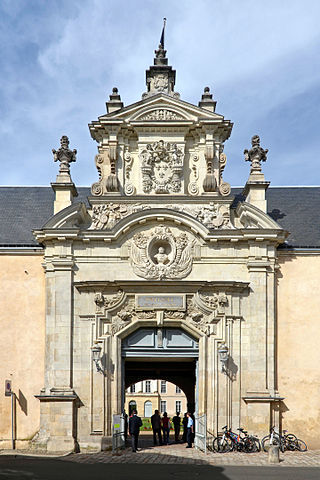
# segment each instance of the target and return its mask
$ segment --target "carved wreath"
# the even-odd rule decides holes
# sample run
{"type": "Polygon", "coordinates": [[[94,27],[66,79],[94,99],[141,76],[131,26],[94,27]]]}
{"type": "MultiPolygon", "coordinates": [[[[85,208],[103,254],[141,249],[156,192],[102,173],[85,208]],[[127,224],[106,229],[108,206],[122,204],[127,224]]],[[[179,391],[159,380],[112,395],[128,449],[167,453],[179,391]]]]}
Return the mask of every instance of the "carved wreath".
{"type": "Polygon", "coordinates": [[[138,233],[134,236],[130,246],[131,252],[131,264],[135,273],[139,276],[149,280],[176,279],[185,277],[191,272],[192,266],[192,256],[191,254],[194,241],[191,242],[184,231],[175,237],[172,233],[169,227],[162,225],[154,229],[150,236],[142,232],[138,233]]]}

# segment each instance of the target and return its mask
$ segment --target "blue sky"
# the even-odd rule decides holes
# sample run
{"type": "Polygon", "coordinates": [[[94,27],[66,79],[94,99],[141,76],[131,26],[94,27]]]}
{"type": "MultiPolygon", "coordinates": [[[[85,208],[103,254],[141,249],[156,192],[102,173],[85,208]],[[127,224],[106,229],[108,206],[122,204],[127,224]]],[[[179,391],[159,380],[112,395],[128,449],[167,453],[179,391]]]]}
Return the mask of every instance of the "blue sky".
{"type": "Polygon", "coordinates": [[[153,53],[159,42],[163,16],[167,17],[166,44],[170,63],[177,71],[176,89],[184,100],[197,104],[205,85],[210,86],[217,101],[217,112],[234,122],[233,133],[225,145],[228,162],[223,178],[233,185],[243,185],[248,177],[249,165],[243,161],[243,149],[249,147],[252,134],[260,134],[262,147],[269,148],[268,160],[263,168],[267,179],[274,185],[319,185],[320,136],[319,132],[320,88],[320,0],[308,0],[142,0],[0,0],[0,113],[0,139],[1,185],[48,185],[54,180],[59,166],[53,162],[51,148],[58,148],[61,135],[66,134],[70,139],[70,147],[78,150],[77,162],[71,166],[75,185],[90,185],[98,179],[93,159],[97,151],[96,144],[89,135],[88,123],[105,113],[105,104],[113,87],[117,86],[125,105],[138,101],[145,90],[145,71],[153,61],[153,53]]]}

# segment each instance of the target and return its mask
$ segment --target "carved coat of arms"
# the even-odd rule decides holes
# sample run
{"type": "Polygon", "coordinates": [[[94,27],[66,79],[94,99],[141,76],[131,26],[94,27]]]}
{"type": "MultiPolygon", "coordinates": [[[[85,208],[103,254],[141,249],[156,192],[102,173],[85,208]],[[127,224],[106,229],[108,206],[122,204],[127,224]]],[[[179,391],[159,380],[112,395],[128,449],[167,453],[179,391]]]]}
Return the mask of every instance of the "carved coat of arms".
{"type": "Polygon", "coordinates": [[[135,273],[139,276],[150,280],[177,279],[185,277],[191,272],[192,266],[192,248],[194,242],[189,239],[186,233],[183,232],[176,236],[173,235],[169,227],[162,225],[154,230],[149,236],[142,232],[135,234],[130,246],[131,252],[131,263],[135,273]]]}
{"type": "Polygon", "coordinates": [[[150,193],[153,189],[155,193],[162,194],[167,194],[172,192],[177,193],[181,192],[182,182],[183,164],[184,154],[175,143],[168,143],[161,140],[152,144],[148,144],[144,150],[140,154],[140,158],[142,162],[141,170],[142,172],[142,185],[144,193],[150,193]]]}

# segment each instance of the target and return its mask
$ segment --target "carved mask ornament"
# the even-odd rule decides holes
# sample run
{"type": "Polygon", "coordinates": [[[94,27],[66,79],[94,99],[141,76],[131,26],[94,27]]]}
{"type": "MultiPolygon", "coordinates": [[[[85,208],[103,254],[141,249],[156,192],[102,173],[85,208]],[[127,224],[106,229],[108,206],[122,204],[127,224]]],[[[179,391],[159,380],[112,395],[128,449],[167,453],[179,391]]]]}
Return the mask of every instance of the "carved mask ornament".
{"type": "Polygon", "coordinates": [[[142,172],[142,184],[144,193],[150,193],[152,192],[160,194],[177,193],[181,192],[184,154],[181,149],[180,150],[176,144],[167,143],[161,140],[152,144],[148,144],[144,150],[140,154],[140,158],[142,162],[141,170],[142,172]]]}

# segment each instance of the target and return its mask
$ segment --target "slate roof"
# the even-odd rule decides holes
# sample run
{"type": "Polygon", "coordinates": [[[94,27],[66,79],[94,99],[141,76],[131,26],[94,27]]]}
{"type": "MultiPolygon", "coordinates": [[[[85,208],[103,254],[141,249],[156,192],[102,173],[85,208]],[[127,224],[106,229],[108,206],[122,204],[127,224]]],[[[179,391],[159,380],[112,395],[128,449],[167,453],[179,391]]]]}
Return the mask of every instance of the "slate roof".
{"type": "MultiPolygon", "coordinates": [[[[41,228],[53,214],[54,193],[51,187],[0,187],[0,246],[38,246],[32,234],[32,230],[41,228]]],[[[296,247],[316,248],[320,247],[320,187],[270,187],[267,191],[268,214],[286,230],[290,232],[287,242],[281,248],[296,247]]],[[[77,187],[78,195],[76,202],[87,202],[87,197],[90,193],[90,187],[77,187]]],[[[234,188],[231,193],[236,196],[234,205],[241,199],[241,188],[234,188]]]]}

